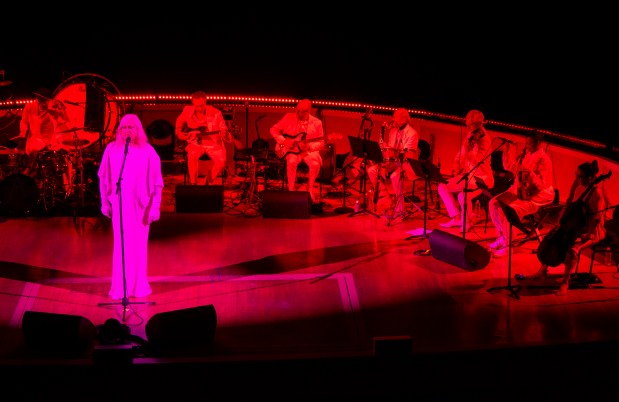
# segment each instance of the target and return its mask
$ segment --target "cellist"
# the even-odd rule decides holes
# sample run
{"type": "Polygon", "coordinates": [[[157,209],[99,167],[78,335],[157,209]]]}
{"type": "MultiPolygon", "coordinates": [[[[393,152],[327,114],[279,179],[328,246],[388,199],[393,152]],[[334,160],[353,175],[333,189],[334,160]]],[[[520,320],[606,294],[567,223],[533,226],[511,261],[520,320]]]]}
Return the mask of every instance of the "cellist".
{"type": "MultiPolygon", "coordinates": [[[[564,272],[556,296],[566,296],[569,285],[570,275],[577,262],[577,257],[581,249],[588,247],[605,237],[605,214],[598,212],[605,209],[605,200],[603,189],[598,185],[593,185],[599,170],[597,159],[591,162],[585,162],[578,166],[566,205],[561,221],[564,222],[567,213],[582,214],[582,216],[573,216],[573,221],[581,221],[580,228],[573,227],[569,228],[578,231],[574,236],[575,241],[573,245],[568,245],[564,263],[564,272]],[[578,197],[577,202],[582,202],[582,208],[574,209],[569,208],[574,203],[574,196],[578,193],[582,194],[587,190],[589,190],[584,197],[578,197]]],[[[542,264],[537,273],[529,278],[546,278],[548,273],[548,264],[542,264]]],[[[570,221],[565,223],[569,225],[570,221]]]]}

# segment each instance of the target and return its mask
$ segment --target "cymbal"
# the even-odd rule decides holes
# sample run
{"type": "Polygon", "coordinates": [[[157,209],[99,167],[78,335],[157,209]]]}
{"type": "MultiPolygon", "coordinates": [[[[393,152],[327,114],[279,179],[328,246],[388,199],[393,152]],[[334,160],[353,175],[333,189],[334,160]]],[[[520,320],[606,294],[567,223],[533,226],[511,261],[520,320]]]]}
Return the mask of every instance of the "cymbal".
{"type": "Polygon", "coordinates": [[[73,146],[80,146],[88,144],[89,142],[88,140],[78,139],[76,140],[66,140],[62,141],[63,146],[64,145],[73,146]]]}
{"type": "Polygon", "coordinates": [[[12,81],[8,80],[2,80],[4,81],[0,81],[0,87],[3,87],[8,86],[12,84],[12,81]]]}
{"type": "Polygon", "coordinates": [[[86,128],[80,127],[82,128],[73,128],[58,132],[55,134],[62,134],[72,132],[84,130],[86,128]]]}

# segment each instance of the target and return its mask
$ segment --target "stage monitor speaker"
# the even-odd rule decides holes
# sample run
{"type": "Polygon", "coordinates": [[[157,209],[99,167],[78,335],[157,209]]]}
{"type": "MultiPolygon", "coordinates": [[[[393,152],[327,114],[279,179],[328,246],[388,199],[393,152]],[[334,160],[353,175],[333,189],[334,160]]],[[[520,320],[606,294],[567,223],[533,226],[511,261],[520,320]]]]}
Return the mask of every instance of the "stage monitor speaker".
{"type": "Polygon", "coordinates": [[[217,321],[217,316],[213,304],[155,314],[148,322],[145,327],[146,338],[154,350],[164,350],[194,348],[210,347],[214,339],[217,321]]]}
{"type": "Polygon", "coordinates": [[[32,349],[42,352],[61,353],[64,355],[73,353],[80,354],[86,351],[93,346],[97,331],[93,323],[89,320],[81,316],[30,311],[26,311],[23,316],[22,321],[22,331],[26,345],[32,349]]]}
{"type": "Polygon", "coordinates": [[[305,219],[310,218],[312,210],[311,194],[307,191],[268,190],[263,192],[263,197],[262,210],[264,218],[282,218],[305,219]]]}
{"type": "Polygon", "coordinates": [[[177,185],[175,197],[176,203],[176,213],[215,213],[223,211],[223,204],[224,192],[223,185],[177,185]]]}
{"type": "Polygon", "coordinates": [[[437,259],[467,270],[474,270],[483,269],[490,262],[490,255],[488,251],[477,243],[443,231],[436,229],[429,234],[429,240],[432,256],[437,259]]]}

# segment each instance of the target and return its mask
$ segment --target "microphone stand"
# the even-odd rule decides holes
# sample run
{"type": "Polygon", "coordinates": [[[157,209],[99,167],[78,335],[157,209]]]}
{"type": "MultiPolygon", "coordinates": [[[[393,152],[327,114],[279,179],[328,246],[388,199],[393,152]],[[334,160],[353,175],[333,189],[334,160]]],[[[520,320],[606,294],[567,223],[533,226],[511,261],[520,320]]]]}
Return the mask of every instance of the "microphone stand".
{"type": "Polygon", "coordinates": [[[462,177],[455,183],[457,184],[464,180],[465,180],[464,189],[464,196],[462,216],[462,238],[466,240],[466,236],[467,228],[466,229],[467,222],[467,212],[468,206],[467,202],[469,177],[472,173],[476,171],[479,166],[484,163],[486,159],[492,155],[492,153],[496,151],[500,148],[507,143],[507,140],[500,138],[502,142],[495,148],[490,152],[489,152],[476,164],[467,172],[462,175],[462,177]]]}
{"type": "Polygon", "coordinates": [[[125,257],[124,237],[122,207],[122,199],[121,182],[127,156],[129,144],[131,140],[131,137],[127,137],[123,160],[116,188],[116,193],[118,194],[119,204],[119,219],[121,242],[122,268],[123,284],[123,297],[120,303],[118,302],[112,302],[98,303],[98,306],[115,305],[121,304],[123,307],[122,321],[125,321],[127,306],[130,304],[147,304],[154,305],[155,301],[141,302],[135,302],[131,303],[128,299],[127,292],[126,278],[125,257]]]}

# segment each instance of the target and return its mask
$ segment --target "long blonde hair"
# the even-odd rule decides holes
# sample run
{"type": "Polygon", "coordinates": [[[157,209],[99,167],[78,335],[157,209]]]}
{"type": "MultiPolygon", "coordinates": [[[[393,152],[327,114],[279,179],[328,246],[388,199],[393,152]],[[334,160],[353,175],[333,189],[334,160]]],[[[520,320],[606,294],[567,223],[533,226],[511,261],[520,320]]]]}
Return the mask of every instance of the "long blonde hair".
{"type": "Polygon", "coordinates": [[[146,134],[141,121],[137,115],[133,114],[125,114],[121,119],[116,130],[116,136],[115,140],[116,144],[122,143],[124,145],[121,133],[121,127],[128,124],[133,125],[137,128],[137,138],[133,139],[133,143],[139,146],[149,143],[148,138],[146,134]]]}

